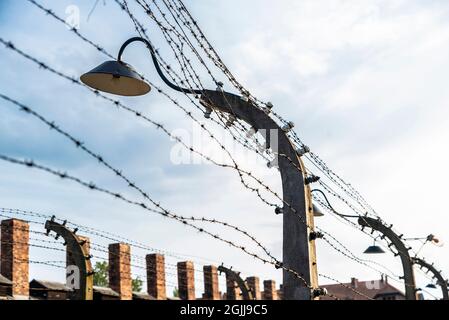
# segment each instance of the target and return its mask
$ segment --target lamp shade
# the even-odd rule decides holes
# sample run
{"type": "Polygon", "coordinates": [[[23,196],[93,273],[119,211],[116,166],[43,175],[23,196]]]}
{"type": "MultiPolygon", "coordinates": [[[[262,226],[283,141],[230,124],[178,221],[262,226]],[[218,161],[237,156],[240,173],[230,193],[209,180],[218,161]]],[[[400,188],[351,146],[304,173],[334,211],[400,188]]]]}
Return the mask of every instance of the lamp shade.
{"type": "Polygon", "coordinates": [[[380,247],[376,245],[371,245],[373,246],[369,246],[364,252],[366,254],[381,254],[386,252],[380,247]]]}
{"type": "Polygon", "coordinates": [[[435,289],[437,288],[435,284],[431,283],[430,283],[426,285],[426,288],[435,289]]]}
{"type": "Polygon", "coordinates": [[[146,94],[151,90],[150,85],[146,83],[142,77],[129,65],[121,61],[107,61],[90,71],[81,76],[80,80],[85,84],[90,87],[97,90],[117,95],[126,96],[138,96],[146,94]]]}
{"type": "Polygon", "coordinates": [[[313,213],[314,217],[320,217],[324,216],[323,212],[314,204],[313,205],[313,213]]]}

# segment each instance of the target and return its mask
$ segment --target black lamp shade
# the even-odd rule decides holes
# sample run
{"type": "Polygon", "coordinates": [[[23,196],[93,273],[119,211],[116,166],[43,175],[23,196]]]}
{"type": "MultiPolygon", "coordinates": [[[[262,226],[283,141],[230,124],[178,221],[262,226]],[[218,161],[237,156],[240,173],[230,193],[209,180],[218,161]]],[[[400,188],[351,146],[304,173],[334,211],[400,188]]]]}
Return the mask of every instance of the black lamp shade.
{"type": "Polygon", "coordinates": [[[386,252],[380,247],[375,245],[374,245],[370,246],[363,252],[366,254],[381,254],[386,252]]]}
{"type": "Polygon", "coordinates": [[[151,90],[150,85],[146,83],[142,77],[129,65],[121,61],[108,61],[81,76],[81,81],[88,86],[94,89],[112,94],[124,96],[138,96],[146,94],[151,90]]]}
{"type": "Polygon", "coordinates": [[[427,286],[426,284],[426,288],[435,289],[437,288],[435,284],[431,283],[430,282],[427,286]]]}

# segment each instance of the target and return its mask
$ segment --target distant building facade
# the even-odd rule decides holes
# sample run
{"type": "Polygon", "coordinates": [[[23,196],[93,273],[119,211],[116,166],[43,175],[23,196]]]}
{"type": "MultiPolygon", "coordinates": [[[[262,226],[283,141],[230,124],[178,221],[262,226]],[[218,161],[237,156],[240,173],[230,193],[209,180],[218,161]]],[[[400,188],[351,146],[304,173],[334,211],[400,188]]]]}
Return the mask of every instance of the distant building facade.
{"type": "MultiPolygon", "coordinates": [[[[347,283],[344,283],[344,285],[338,284],[323,285],[320,287],[326,288],[329,294],[341,300],[367,300],[368,298],[378,300],[405,300],[405,296],[403,292],[391,285],[388,281],[388,277],[383,277],[379,280],[367,281],[360,281],[356,278],[351,278],[351,282],[347,283]]],[[[331,300],[334,298],[328,297],[322,297],[321,300],[331,300]]]]}

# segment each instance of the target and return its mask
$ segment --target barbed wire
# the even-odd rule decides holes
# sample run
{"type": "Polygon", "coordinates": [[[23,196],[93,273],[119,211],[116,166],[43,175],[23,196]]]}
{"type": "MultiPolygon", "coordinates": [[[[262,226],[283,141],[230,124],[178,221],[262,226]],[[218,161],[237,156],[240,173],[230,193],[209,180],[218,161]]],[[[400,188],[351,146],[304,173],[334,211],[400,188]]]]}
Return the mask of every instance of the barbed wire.
{"type": "Polygon", "coordinates": [[[304,286],[312,290],[313,289],[301,275],[296,271],[286,266],[282,263],[278,261],[275,262],[264,258],[256,254],[251,252],[244,247],[236,244],[233,241],[225,239],[217,234],[214,234],[183,219],[177,215],[163,210],[159,211],[148,207],[145,203],[141,203],[127,198],[120,194],[98,186],[92,182],[88,183],[76,177],[72,176],[67,173],[58,171],[36,163],[30,160],[21,160],[0,154],[0,160],[10,163],[30,168],[34,168],[65,180],[69,180],[93,191],[97,191],[134,206],[141,208],[146,211],[160,215],[164,217],[169,218],[196,230],[200,233],[205,234],[234,248],[238,249],[248,255],[266,264],[270,264],[277,269],[282,269],[291,274],[295,277],[303,282],[304,286]]]}
{"type": "MultiPolygon", "coordinates": [[[[55,219],[59,220],[63,223],[70,225],[78,229],[83,232],[109,240],[119,242],[125,241],[128,244],[133,247],[146,250],[153,252],[163,253],[168,256],[179,259],[192,258],[197,259],[210,260],[205,258],[189,255],[179,253],[175,253],[170,251],[159,249],[154,248],[137,241],[118,235],[109,232],[86,226],[64,219],[59,219],[55,217],[55,219]]],[[[9,219],[16,218],[15,215],[27,216],[43,218],[47,220],[51,219],[55,215],[51,214],[43,214],[32,211],[28,211],[19,209],[0,208],[0,217],[11,218],[9,219]],[[10,213],[10,215],[6,215],[1,213],[10,213]]],[[[34,221],[27,219],[26,222],[40,225],[44,225],[46,223],[42,222],[34,221]]],[[[45,233],[39,232],[43,234],[45,233]]]]}
{"type": "MultiPolygon", "coordinates": [[[[169,9],[177,10],[177,14],[178,18],[184,18],[183,22],[184,26],[188,28],[206,54],[225,75],[227,75],[230,81],[243,95],[248,97],[254,104],[260,108],[260,105],[267,106],[267,103],[263,102],[255,97],[246,89],[242,86],[232,74],[223,62],[200,28],[198,23],[192,16],[187,8],[181,0],[178,0],[179,6],[176,6],[175,0],[173,0],[174,6],[168,6],[169,9]]],[[[311,151],[310,155],[317,166],[321,168],[322,172],[327,174],[329,178],[335,182],[339,187],[349,195],[358,201],[362,202],[374,215],[378,216],[374,210],[353,186],[348,183],[328,167],[326,163],[317,155],[311,151]]],[[[290,130],[290,134],[297,147],[303,147],[305,145],[299,138],[294,130],[290,130]]],[[[273,115],[284,124],[289,123],[275,112],[271,111],[273,115]]]]}
{"type": "MultiPolygon", "coordinates": [[[[35,2],[36,1],[28,0],[31,2],[35,2]]],[[[101,50],[100,49],[100,51],[101,51],[101,50]]]]}
{"type": "MultiPolygon", "coordinates": [[[[250,236],[245,232],[243,232],[244,234],[248,236],[253,240],[262,248],[263,248],[266,253],[273,258],[269,252],[263,247],[261,245],[255,238],[250,236]]],[[[50,128],[54,129],[54,123],[47,120],[45,121],[47,125],[50,125],[50,128]]],[[[202,218],[203,221],[215,222],[217,221],[213,220],[202,218]]],[[[15,47],[8,42],[8,47],[13,48],[11,49],[16,49],[15,47]]],[[[72,138],[72,141],[79,145],[79,142],[75,139],[72,138]]],[[[37,61],[32,60],[42,66],[43,65],[41,62],[37,61]]],[[[239,228],[234,226],[234,229],[238,231],[240,229],[239,228]]],[[[227,223],[222,224],[226,226],[227,226],[227,223]]],[[[39,120],[43,120],[42,116],[39,120]]],[[[27,58],[33,59],[32,58],[28,56],[27,58]]],[[[1,41],[4,43],[5,43],[5,41],[1,41]]],[[[27,109],[25,108],[25,110],[29,110],[27,109]]],[[[37,115],[35,114],[34,114],[35,116],[37,115]]]]}
{"type": "MultiPolygon", "coordinates": [[[[100,163],[113,172],[128,184],[128,186],[138,191],[143,197],[151,202],[155,207],[161,208],[160,205],[138,186],[133,182],[119,170],[115,168],[107,162],[104,159],[101,155],[97,154],[87,147],[79,140],[59,127],[55,122],[48,120],[43,116],[29,107],[15,100],[0,93],[0,97],[10,102],[18,107],[23,111],[31,115],[47,125],[51,129],[57,132],[67,138],[74,143],[76,147],[82,150],[95,159],[100,163]]],[[[200,218],[193,217],[178,216],[181,218],[189,221],[204,222],[216,224],[232,229],[242,234],[253,242],[266,253],[269,257],[275,261],[277,260],[269,251],[266,247],[265,247],[253,236],[246,231],[232,224],[215,219],[212,219],[204,217],[200,218]]],[[[168,213],[169,213],[166,209],[162,209],[168,213]]]]}
{"type": "Polygon", "coordinates": [[[329,276],[319,273],[318,275],[331,281],[333,281],[340,285],[340,286],[345,287],[345,288],[350,290],[356,294],[368,299],[369,300],[374,300],[374,299],[359,291],[354,288],[353,288],[330,276],[329,276]]]}
{"type": "MultiPolygon", "coordinates": [[[[58,247],[46,245],[37,244],[32,241],[35,241],[42,243],[57,245],[65,245],[61,242],[53,240],[40,239],[31,237],[26,238],[29,240],[22,239],[21,241],[4,239],[3,236],[0,240],[0,244],[7,244],[17,246],[29,247],[67,253],[66,249],[58,247]]],[[[104,246],[89,242],[89,248],[96,252],[107,253],[108,257],[99,256],[95,254],[91,254],[90,249],[88,253],[91,260],[110,261],[111,256],[121,257],[129,253],[126,251],[122,251],[118,253],[110,250],[107,246],[107,250],[102,249],[104,246]]],[[[121,261],[120,265],[127,266],[141,270],[146,270],[147,274],[143,277],[147,278],[147,275],[156,274],[156,271],[147,268],[156,265],[146,261],[145,265],[133,263],[131,262],[121,261]]],[[[12,235],[16,231],[23,231],[40,234],[49,237],[45,234],[47,233],[30,230],[25,227],[14,226],[2,230],[2,235],[12,235]]],[[[178,277],[178,273],[171,273],[164,270],[164,275],[167,277],[178,277]]],[[[40,264],[48,265],[52,264],[56,267],[63,268],[67,268],[64,266],[54,265],[54,262],[48,262],[46,263],[42,263],[40,264]]],[[[21,262],[26,263],[33,263],[33,260],[22,259],[21,262]]],[[[195,282],[203,284],[204,280],[196,278],[195,282]]],[[[7,257],[3,257],[1,261],[9,261],[7,257]]],[[[164,269],[171,269],[165,265],[164,265],[164,269]]],[[[137,256],[129,254],[130,258],[137,256]]],[[[203,271],[193,270],[198,273],[203,271]]],[[[65,261],[59,261],[65,264],[65,261]]],[[[182,287],[179,283],[178,287],[182,287]]],[[[141,275],[137,275],[142,277],[141,275]]]]}
{"type": "MultiPolygon", "coordinates": [[[[38,113],[20,103],[5,96],[0,93],[0,96],[15,104],[25,111],[31,114],[58,132],[71,140],[77,147],[81,148],[99,161],[105,163],[108,168],[112,169],[115,173],[121,177],[125,176],[121,173],[117,173],[117,170],[113,168],[103,160],[101,156],[95,154],[87,148],[75,138],[58,127],[55,123],[48,120],[38,113]]],[[[185,219],[192,221],[197,221],[215,223],[219,224],[223,226],[229,227],[243,234],[256,243],[259,248],[263,249],[266,254],[274,261],[278,261],[256,238],[252,236],[247,232],[243,230],[236,226],[231,225],[228,223],[219,221],[215,219],[189,217],[182,217],[185,219]]],[[[326,239],[333,248],[340,252],[337,247],[333,245],[326,239]]],[[[125,181],[130,185],[133,185],[126,177],[125,181]]],[[[148,197],[139,189],[138,189],[144,196],[146,198],[148,197]]],[[[150,200],[154,205],[155,203],[151,198],[150,200]]],[[[359,260],[354,260],[359,262],[359,260]]]]}

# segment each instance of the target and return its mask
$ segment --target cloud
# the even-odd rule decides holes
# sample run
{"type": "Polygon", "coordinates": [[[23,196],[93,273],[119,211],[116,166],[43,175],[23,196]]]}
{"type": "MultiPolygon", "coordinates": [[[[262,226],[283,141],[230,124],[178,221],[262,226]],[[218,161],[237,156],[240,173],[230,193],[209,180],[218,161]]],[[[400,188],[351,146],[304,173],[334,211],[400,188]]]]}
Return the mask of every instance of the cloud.
{"type": "MultiPolygon", "coordinates": [[[[448,6],[446,1],[401,1],[397,0],[341,1],[233,1],[212,1],[192,5],[192,11],[231,71],[258,97],[274,102],[276,111],[296,123],[300,136],[338,172],[360,189],[383,217],[405,233],[417,237],[432,232],[445,236],[448,220],[444,213],[448,129],[447,85],[449,42],[448,6]]],[[[161,132],[88,92],[50,74],[5,49],[0,48],[0,90],[33,107],[61,125],[135,180],[156,199],[175,212],[187,215],[209,216],[232,222],[253,233],[277,255],[281,256],[282,217],[274,215],[272,208],[263,205],[255,194],[243,189],[235,172],[209,165],[173,165],[170,161],[172,142],[161,132]]],[[[0,170],[4,182],[0,186],[1,206],[56,213],[84,224],[112,231],[163,249],[197,255],[228,264],[252,274],[281,281],[281,272],[261,264],[233,249],[165,219],[150,215],[105,196],[98,195],[40,173],[2,164],[0,170]]],[[[44,163],[76,174],[138,199],[139,195],[55,133],[1,101],[0,150],[9,154],[38,160],[44,163]]],[[[5,18],[0,22],[1,36],[67,74],[79,75],[106,59],[98,51],[82,42],[65,28],[27,3],[2,2],[16,19],[5,18]]],[[[135,34],[132,23],[115,5],[99,6],[89,22],[85,18],[91,7],[80,2],[82,32],[114,54],[124,40],[135,34]]],[[[150,96],[122,100],[128,105],[149,115],[172,130],[182,128],[193,134],[194,127],[181,111],[154,90],[150,96]]],[[[368,279],[379,275],[347,260],[321,242],[318,247],[319,270],[347,281],[352,275],[368,279]]],[[[361,253],[371,240],[328,217],[316,221],[318,225],[333,233],[355,252],[361,253]]],[[[157,84],[161,84],[143,47],[136,44],[128,49],[125,58],[157,84]]],[[[243,156],[243,149],[236,149],[235,156],[245,167],[261,176],[280,192],[279,173],[243,156]]],[[[175,67],[176,63],[154,24],[148,23],[149,32],[164,56],[175,67]]],[[[447,264],[447,248],[426,247],[423,252],[441,266],[447,264]]],[[[209,154],[216,156],[217,145],[205,138],[196,145],[209,154]]],[[[186,98],[166,90],[203,121],[202,115],[186,98]]],[[[44,4],[53,7],[62,16],[68,1],[54,3],[48,1],[44,4]]],[[[396,258],[379,258],[400,273],[396,258]]],[[[214,88],[211,79],[207,78],[204,86],[214,88]]],[[[37,268],[36,273],[46,277],[52,276],[37,268]]],[[[223,133],[221,129],[210,126],[215,134],[223,133]]],[[[243,240],[220,229],[227,236],[243,240]]],[[[215,72],[220,81],[226,77],[215,72]]]]}

